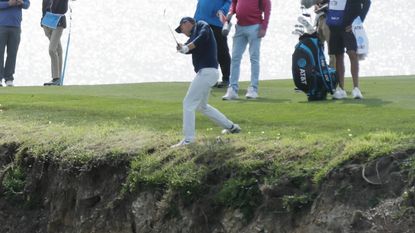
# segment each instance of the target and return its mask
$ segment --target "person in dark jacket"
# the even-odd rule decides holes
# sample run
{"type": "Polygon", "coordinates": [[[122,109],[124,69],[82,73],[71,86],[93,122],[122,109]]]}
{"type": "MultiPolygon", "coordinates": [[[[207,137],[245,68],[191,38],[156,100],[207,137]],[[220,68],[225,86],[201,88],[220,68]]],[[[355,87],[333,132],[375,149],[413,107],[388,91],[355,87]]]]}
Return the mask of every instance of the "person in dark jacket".
{"type": "Polygon", "coordinates": [[[46,35],[50,42],[49,45],[49,52],[51,60],[51,72],[52,80],[43,84],[46,86],[57,85],[61,85],[61,78],[63,62],[63,53],[61,41],[61,38],[63,31],[66,27],[66,18],[64,14],[68,11],[68,0],[43,0],[42,9],[42,19],[46,16],[46,12],[49,12],[62,15],[59,21],[56,29],[51,28],[46,26],[42,26],[46,35]]]}
{"type": "Polygon", "coordinates": [[[344,89],[344,78],[345,74],[344,53],[345,47],[350,60],[353,83],[352,97],[356,99],[363,99],[363,96],[359,88],[359,58],[357,54],[357,42],[355,36],[352,31],[352,23],[357,17],[361,18],[362,22],[364,21],[371,5],[371,0],[330,0],[326,21],[330,28],[329,53],[335,55],[336,61],[336,69],[339,81],[339,86],[333,95],[333,99],[342,99],[347,97],[347,93],[344,89]]]}
{"type": "Polygon", "coordinates": [[[28,9],[30,5],[30,0],[0,0],[0,63],[0,86],[2,86],[2,81],[4,78],[6,86],[13,86],[15,68],[18,49],[20,42],[21,29],[22,13],[22,9],[28,9]],[[4,55],[7,50],[7,56],[5,64],[4,62],[4,55]]]}
{"type": "Polygon", "coordinates": [[[212,30],[214,34],[217,45],[217,50],[218,62],[220,66],[222,74],[222,82],[216,83],[215,87],[221,88],[224,87],[228,87],[229,84],[230,68],[231,59],[228,46],[227,37],[222,34],[223,23],[220,18],[225,19],[231,3],[231,0],[198,0],[194,18],[197,21],[202,20],[208,23],[212,30]]]}
{"type": "Polygon", "coordinates": [[[195,141],[195,111],[198,110],[207,116],[213,121],[223,128],[223,133],[239,133],[241,129],[237,124],[235,124],[219,111],[208,104],[208,99],[211,88],[218,80],[218,68],[216,42],[212,31],[210,27],[206,22],[201,20],[197,22],[191,17],[185,17],[181,19],[179,26],[175,29],[177,33],[182,33],[190,38],[185,44],[177,44],[177,51],[184,54],[192,54],[192,58],[194,69],[196,76],[192,82],[183,101],[183,125],[184,139],[171,147],[179,147],[188,145],[195,141]]]}

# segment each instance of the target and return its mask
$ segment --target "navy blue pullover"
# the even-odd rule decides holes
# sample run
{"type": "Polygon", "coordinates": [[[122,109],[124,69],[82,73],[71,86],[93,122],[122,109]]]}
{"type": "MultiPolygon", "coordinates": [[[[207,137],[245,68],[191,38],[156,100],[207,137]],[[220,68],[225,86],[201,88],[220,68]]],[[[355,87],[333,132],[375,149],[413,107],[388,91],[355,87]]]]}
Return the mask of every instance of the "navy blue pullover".
{"type": "Polygon", "coordinates": [[[194,24],[189,40],[185,44],[193,43],[196,47],[189,52],[189,54],[192,54],[193,65],[196,73],[203,68],[218,68],[217,55],[217,46],[215,38],[213,33],[209,25],[204,21],[201,20],[194,24]]]}
{"type": "Polygon", "coordinates": [[[334,30],[343,29],[347,27],[348,26],[352,25],[353,22],[359,15],[363,23],[369,10],[371,4],[371,0],[347,0],[347,2],[345,8],[344,18],[343,22],[341,26],[330,26],[330,29],[334,30]]]}
{"type": "Polygon", "coordinates": [[[346,9],[344,21],[344,25],[347,26],[351,25],[355,19],[359,16],[360,16],[361,19],[363,23],[369,10],[371,4],[371,0],[348,0],[346,7],[346,9]]]}

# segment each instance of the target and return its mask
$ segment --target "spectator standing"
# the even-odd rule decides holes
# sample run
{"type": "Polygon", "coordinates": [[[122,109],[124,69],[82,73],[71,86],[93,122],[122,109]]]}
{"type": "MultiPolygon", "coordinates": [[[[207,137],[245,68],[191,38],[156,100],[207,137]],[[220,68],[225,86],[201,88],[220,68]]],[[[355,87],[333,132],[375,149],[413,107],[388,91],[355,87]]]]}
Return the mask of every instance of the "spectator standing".
{"type": "Polygon", "coordinates": [[[237,22],[235,29],[235,34],[233,38],[233,43],[231,65],[231,70],[230,85],[227,90],[226,94],[221,98],[224,100],[238,99],[239,84],[240,68],[242,57],[247,45],[249,45],[249,50],[251,66],[251,82],[246,94],[246,98],[251,99],[256,99],[258,96],[258,89],[260,70],[260,53],[261,39],[266,35],[271,11],[271,0],[233,0],[227,17],[229,22],[234,14],[236,14],[237,22]]]}
{"type": "Polygon", "coordinates": [[[56,86],[61,85],[61,78],[63,62],[63,53],[61,41],[61,38],[63,31],[66,27],[66,16],[64,15],[68,9],[68,0],[43,0],[42,9],[42,20],[47,11],[54,14],[60,14],[61,16],[56,29],[45,26],[42,26],[44,30],[46,36],[49,40],[49,53],[51,60],[51,72],[52,80],[43,84],[46,86],[56,86]]]}
{"type": "Polygon", "coordinates": [[[220,18],[225,18],[225,16],[229,10],[231,0],[198,0],[196,11],[194,17],[195,21],[203,20],[208,23],[212,30],[217,44],[217,52],[218,62],[220,66],[222,74],[222,82],[217,82],[215,86],[219,88],[228,87],[229,83],[230,69],[230,65],[231,61],[228,44],[226,36],[222,35],[222,31],[223,23],[220,18]]]}
{"type": "Polygon", "coordinates": [[[361,18],[362,22],[364,21],[371,5],[371,0],[330,0],[329,5],[329,9],[327,14],[326,22],[330,29],[329,50],[329,55],[335,55],[336,61],[336,69],[339,81],[339,86],[333,95],[333,99],[342,99],[348,97],[344,87],[344,79],[345,73],[344,56],[345,48],[349,57],[351,66],[351,72],[353,83],[352,97],[356,99],[363,99],[363,96],[359,88],[359,58],[357,54],[357,42],[355,36],[352,31],[352,23],[357,17],[361,18]]]}
{"type": "Polygon", "coordinates": [[[4,78],[6,86],[13,86],[14,77],[16,62],[17,54],[20,42],[21,34],[22,9],[28,9],[30,5],[30,0],[0,0],[0,63],[1,61],[0,70],[0,86],[2,86],[2,81],[4,78]],[[7,53],[6,63],[4,61],[4,57],[6,51],[7,53]]]}

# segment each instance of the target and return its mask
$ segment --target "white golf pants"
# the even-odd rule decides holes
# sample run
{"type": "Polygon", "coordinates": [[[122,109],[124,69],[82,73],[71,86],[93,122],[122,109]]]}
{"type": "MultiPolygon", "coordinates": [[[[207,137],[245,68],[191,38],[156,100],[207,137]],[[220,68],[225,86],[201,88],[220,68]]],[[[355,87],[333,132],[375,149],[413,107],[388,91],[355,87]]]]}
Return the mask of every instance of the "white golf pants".
{"type": "Polygon", "coordinates": [[[219,75],[218,69],[214,68],[204,68],[199,71],[194,79],[191,84],[183,101],[183,128],[185,139],[192,142],[195,140],[195,111],[197,110],[201,112],[208,117],[217,124],[223,128],[231,128],[233,124],[227,117],[215,108],[208,104],[208,100],[210,92],[212,86],[217,82],[219,75]]]}

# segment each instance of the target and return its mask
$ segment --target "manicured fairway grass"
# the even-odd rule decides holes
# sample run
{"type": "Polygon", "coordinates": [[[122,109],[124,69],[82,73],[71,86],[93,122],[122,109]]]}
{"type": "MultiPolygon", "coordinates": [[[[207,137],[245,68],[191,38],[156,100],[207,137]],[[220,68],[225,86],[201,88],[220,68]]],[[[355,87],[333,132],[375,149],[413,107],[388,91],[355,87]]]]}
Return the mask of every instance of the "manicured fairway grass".
{"type": "MultiPolygon", "coordinates": [[[[414,132],[415,126],[415,77],[407,76],[403,77],[388,77],[362,78],[361,85],[365,100],[355,100],[350,97],[346,100],[334,101],[307,102],[304,94],[294,92],[292,80],[268,81],[261,81],[260,86],[260,99],[252,101],[243,99],[236,101],[222,101],[221,97],[224,93],[225,89],[213,89],[210,100],[210,104],[218,108],[233,121],[240,124],[243,129],[242,135],[249,137],[263,136],[269,138],[277,136],[282,137],[296,138],[302,134],[325,134],[335,137],[343,137],[352,134],[356,136],[363,135],[370,133],[388,131],[408,134],[414,132]]],[[[86,86],[42,87],[24,87],[0,88],[1,124],[5,126],[23,122],[49,125],[49,123],[70,126],[90,127],[94,125],[121,125],[126,128],[136,128],[150,130],[155,133],[164,134],[171,131],[181,131],[181,103],[189,83],[153,83],[141,84],[86,86]]],[[[204,117],[198,114],[197,131],[199,136],[205,135],[210,136],[218,135],[220,129],[204,117]]],[[[240,97],[244,97],[244,89],[247,84],[243,82],[240,97]]],[[[351,79],[345,82],[350,86],[351,79]]]]}

